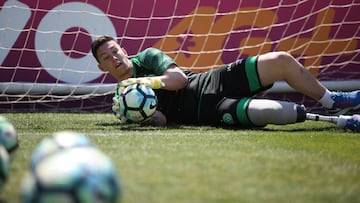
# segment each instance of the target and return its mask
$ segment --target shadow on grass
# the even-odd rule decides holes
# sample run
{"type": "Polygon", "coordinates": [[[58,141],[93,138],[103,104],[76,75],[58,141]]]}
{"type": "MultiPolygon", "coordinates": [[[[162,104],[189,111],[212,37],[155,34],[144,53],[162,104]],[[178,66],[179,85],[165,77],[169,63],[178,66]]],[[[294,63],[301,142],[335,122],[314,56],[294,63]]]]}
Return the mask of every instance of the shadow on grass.
{"type": "Polygon", "coordinates": [[[326,132],[337,131],[341,130],[341,129],[334,127],[309,127],[307,128],[269,128],[259,129],[261,130],[271,132],[308,132],[323,132],[328,131],[326,132]]]}
{"type": "Polygon", "coordinates": [[[96,124],[97,126],[106,127],[116,127],[120,130],[135,130],[139,131],[158,130],[173,130],[177,129],[188,130],[197,130],[202,129],[200,130],[214,129],[218,129],[218,127],[209,126],[193,125],[172,124],[169,124],[165,126],[154,126],[142,124],[132,124],[126,123],[128,124],[122,124],[118,122],[100,122],[96,124]]]}
{"type": "Polygon", "coordinates": [[[152,126],[148,125],[136,124],[122,124],[118,122],[100,122],[96,124],[97,126],[106,127],[113,127],[117,128],[122,131],[132,131],[130,130],[137,131],[147,131],[152,130],[165,129],[165,127],[152,126]]]}
{"type": "Polygon", "coordinates": [[[118,122],[103,122],[95,124],[98,126],[107,127],[115,127],[123,131],[140,131],[163,130],[195,130],[193,131],[202,130],[213,130],[217,129],[242,131],[247,130],[254,131],[277,132],[312,132],[337,131],[337,132],[342,130],[334,126],[320,126],[316,127],[312,126],[304,127],[296,127],[289,125],[278,125],[280,126],[272,125],[271,127],[255,128],[246,128],[239,126],[218,126],[196,125],[170,124],[163,127],[139,124],[121,124],[118,122]]]}

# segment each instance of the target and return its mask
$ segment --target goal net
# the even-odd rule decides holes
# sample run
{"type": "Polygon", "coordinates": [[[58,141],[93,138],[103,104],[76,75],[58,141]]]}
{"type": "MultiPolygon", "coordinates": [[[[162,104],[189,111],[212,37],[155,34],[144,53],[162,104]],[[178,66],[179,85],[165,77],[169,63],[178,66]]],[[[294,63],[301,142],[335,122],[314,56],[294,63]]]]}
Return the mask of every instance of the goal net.
{"type": "MultiPolygon", "coordinates": [[[[330,89],[349,90],[360,88],[360,25],[360,1],[356,0],[337,1],[333,0],[314,1],[310,0],[299,1],[285,0],[281,1],[249,0],[133,0],[111,1],[82,0],[74,1],[56,0],[48,1],[0,0],[0,111],[24,110],[85,111],[108,111],[111,107],[111,99],[117,82],[108,74],[98,70],[96,62],[93,58],[90,49],[90,43],[100,35],[109,35],[115,37],[121,45],[126,48],[130,57],[149,47],[159,48],[175,59],[179,65],[189,67],[196,71],[205,71],[251,55],[256,55],[273,51],[287,51],[295,57],[330,89]]],[[[306,104],[308,109],[315,111],[320,109],[317,103],[304,96],[295,93],[285,83],[276,83],[273,89],[262,94],[267,97],[292,101],[306,104]]]]}

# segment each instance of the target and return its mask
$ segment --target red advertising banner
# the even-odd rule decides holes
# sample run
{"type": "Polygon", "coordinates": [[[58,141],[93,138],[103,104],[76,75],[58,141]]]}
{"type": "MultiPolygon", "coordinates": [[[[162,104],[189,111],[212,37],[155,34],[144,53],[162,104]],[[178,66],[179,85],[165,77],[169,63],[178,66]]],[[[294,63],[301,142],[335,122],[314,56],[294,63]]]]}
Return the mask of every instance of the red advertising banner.
{"type": "Polygon", "coordinates": [[[74,1],[66,0],[8,1],[0,0],[0,82],[63,83],[81,84],[86,83],[111,83],[116,82],[109,76],[99,71],[90,51],[90,44],[97,36],[105,34],[116,37],[131,56],[148,47],[157,47],[176,59],[178,64],[202,71],[251,55],[255,55],[272,51],[288,51],[296,57],[321,80],[349,80],[360,79],[359,63],[360,37],[359,25],[360,19],[360,1],[332,1],[328,0],[318,1],[303,1],[285,0],[280,3],[276,1],[229,0],[146,0],[97,1],[93,0],[74,1]]]}

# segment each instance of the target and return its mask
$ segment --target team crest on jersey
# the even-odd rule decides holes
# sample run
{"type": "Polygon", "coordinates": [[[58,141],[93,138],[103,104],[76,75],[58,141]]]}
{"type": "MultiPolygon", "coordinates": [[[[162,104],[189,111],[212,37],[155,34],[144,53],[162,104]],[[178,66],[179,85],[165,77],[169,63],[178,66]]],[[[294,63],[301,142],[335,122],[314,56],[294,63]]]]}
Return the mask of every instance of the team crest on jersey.
{"type": "Polygon", "coordinates": [[[229,113],[225,113],[224,115],[223,113],[222,119],[225,124],[234,124],[234,120],[231,114],[229,113]]]}

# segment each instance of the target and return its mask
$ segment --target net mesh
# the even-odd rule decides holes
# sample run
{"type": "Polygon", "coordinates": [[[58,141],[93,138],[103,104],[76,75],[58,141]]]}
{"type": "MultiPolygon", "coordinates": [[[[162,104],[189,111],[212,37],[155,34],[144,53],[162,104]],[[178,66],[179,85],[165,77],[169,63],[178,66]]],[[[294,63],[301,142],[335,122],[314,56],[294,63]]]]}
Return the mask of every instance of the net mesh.
{"type": "MultiPolygon", "coordinates": [[[[37,111],[41,109],[53,110],[88,111],[96,110],[109,111],[116,81],[108,74],[101,72],[91,54],[90,47],[91,41],[104,34],[115,37],[131,56],[149,47],[159,48],[175,59],[180,66],[189,67],[195,71],[206,71],[251,55],[256,55],[273,51],[286,51],[290,53],[315,75],[321,81],[329,81],[340,82],[341,86],[331,85],[334,89],[359,89],[360,73],[359,65],[360,61],[359,49],[360,27],[360,1],[356,0],[333,1],[329,0],[319,1],[306,0],[302,1],[285,0],[281,1],[225,0],[127,0],[117,1],[111,0],[97,1],[93,0],[73,1],[32,1],[0,0],[0,110],[24,109],[37,111]]],[[[320,110],[318,104],[299,94],[291,93],[285,88],[286,95],[267,91],[259,96],[292,101],[305,104],[311,110],[320,110]]]]}

